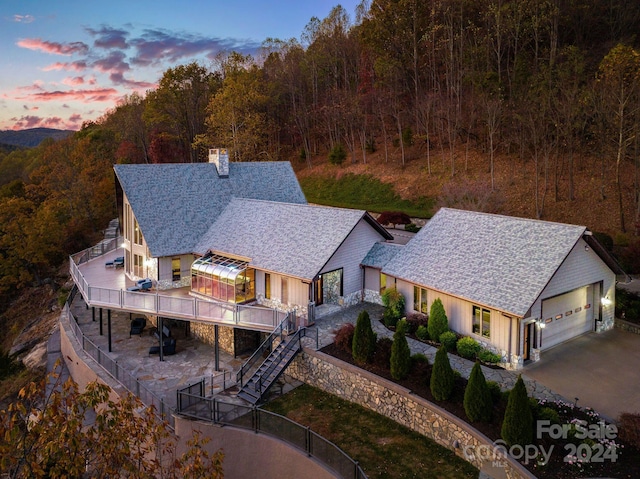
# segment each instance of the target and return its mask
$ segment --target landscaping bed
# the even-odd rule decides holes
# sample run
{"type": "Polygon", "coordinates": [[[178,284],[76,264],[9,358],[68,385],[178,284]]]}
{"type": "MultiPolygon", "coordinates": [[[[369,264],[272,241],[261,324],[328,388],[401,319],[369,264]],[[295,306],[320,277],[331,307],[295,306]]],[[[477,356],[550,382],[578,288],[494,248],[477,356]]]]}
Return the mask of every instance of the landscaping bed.
{"type": "MultiPolygon", "coordinates": [[[[577,408],[572,404],[558,402],[542,403],[530,398],[528,405],[525,394],[524,399],[525,408],[531,410],[533,418],[533,436],[539,438],[526,442],[512,442],[516,444],[524,444],[539,455],[519,461],[540,479],[588,477],[640,478],[640,465],[638,416],[632,417],[630,421],[624,421],[620,433],[609,425],[601,424],[596,413],[588,409],[577,408]],[[625,433],[629,440],[622,441],[620,434],[625,433]],[[543,425],[539,435],[536,424],[543,425]]],[[[492,416],[490,421],[469,421],[463,401],[468,381],[456,374],[453,391],[447,400],[439,401],[434,398],[430,384],[433,366],[417,354],[412,357],[410,370],[404,379],[394,379],[391,369],[389,340],[384,338],[376,342],[376,352],[366,361],[354,361],[353,350],[348,345],[357,343],[353,335],[353,325],[348,325],[337,331],[335,342],[320,350],[325,353],[398,384],[429,401],[434,403],[465,421],[494,441],[500,441],[503,434],[502,425],[510,393],[496,391],[495,383],[491,389],[492,403],[492,416]],[[353,340],[348,340],[350,331],[353,340]]],[[[514,457],[524,448],[512,449],[507,447],[514,457]]]]}

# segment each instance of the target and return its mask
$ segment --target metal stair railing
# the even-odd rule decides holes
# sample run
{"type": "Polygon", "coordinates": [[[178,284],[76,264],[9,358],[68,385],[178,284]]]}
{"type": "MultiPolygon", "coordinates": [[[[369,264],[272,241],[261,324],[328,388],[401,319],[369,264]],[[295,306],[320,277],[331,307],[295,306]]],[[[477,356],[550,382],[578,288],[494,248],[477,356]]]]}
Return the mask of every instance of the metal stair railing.
{"type": "MultiPolygon", "coordinates": [[[[301,340],[301,330],[298,330],[287,342],[285,346],[272,361],[268,368],[258,376],[258,381],[254,385],[254,391],[259,394],[258,401],[265,394],[268,389],[277,379],[283,372],[298,352],[302,349],[301,340]],[[283,365],[283,363],[288,354],[293,351],[293,353],[283,365]],[[276,372],[277,368],[277,373],[273,379],[269,380],[272,373],[276,372]],[[263,387],[265,384],[265,377],[267,382],[265,389],[263,391],[263,387]]],[[[271,359],[271,356],[264,361],[271,359]]]]}
{"type": "Polygon", "coordinates": [[[264,353],[266,351],[272,352],[273,343],[278,336],[281,341],[290,330],[292,323],[295,324],[295,312],[290,312],[284,318],[261,344],[251,356],[247,359],[238,372],[236,376],[236,380],[241,389],[245,385],[244,380],[245,377],[252,367],[257,363],[264,353]]]}

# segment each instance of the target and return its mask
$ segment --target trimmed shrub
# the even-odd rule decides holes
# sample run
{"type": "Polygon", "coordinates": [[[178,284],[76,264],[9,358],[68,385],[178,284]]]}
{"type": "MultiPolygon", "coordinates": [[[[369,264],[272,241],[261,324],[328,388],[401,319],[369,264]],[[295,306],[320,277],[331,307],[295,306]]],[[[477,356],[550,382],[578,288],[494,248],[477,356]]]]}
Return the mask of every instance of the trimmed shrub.
{"type": "Polygon", "coordinates": [[[441,334],[449,330],[448,321],[442,301],[438,297],[431,305],[428,324],[428,330],[430,338],[434,340],[439,340],[441,334]]]}
{"type": "Polygon", "coordinates": [[[356,363],[361,365],[372,361],[375,350],[377,337],[372,328],[369,314],[365,309],[359,313],[354,332],[352,346],[352,352],[353,358],[356,363]]]}
{"type": "Polygon", "coordinates": [[[394,288],[387,288],[383,293],[381,297],[385,310],[383,314],[383,322],[388,327],[395,327],[397,323],[404,315],[405,299],[403,295],[394,288]]]}
{"type": "Polygon", "coordinates": [[[428,322],[428,317],[426,314],[418,312],[413,312],[408,314],[406,318],[407,324],[407,329],[406,334],[415,334],[417,330],[421,326],[427,326],[428,322]]]}
{"type": "Polygon", "coordinates": [[[470,337],[463,337],[456,342],[456,347],[458,354],[464,358],[474,360],[481,349],[480,345],[477,341],[470,337]]]}
{"type": "Polygon", "coordinates": [[[428,330],[426,326],[421,325],[417,329],[415,334],[417,338],[424,341],[425,340],[429,339],[428,330]]]}
{"type": "Polygon", "coordinates": [[[390,366],[391,351],[393,342],[390,338],[382,337],[377,340],[373,359],[373,363],[378,366],[382,368],[388,369],[390,366]]]}
{"type": "Polygon", "coordinates": [[[419,232],[421,228],[415,224],[413,223],[409,223],[404,226],[405,231],[415,233],[419,232]]]}
{"type": "Polygon", "coordinates": [[[393,342],[391,350],[390,367],[390,371],[391,375],[394,379],[399,380],[406,378],[408,376],[411,366],[411,353],[405,334],[406,326],[406,322],[403,320],[398,322],[396,330],[393,337],[393,342]]]}
{"type": "Polygon", "coordinates": [[[449,352],[455,350],[456,344],[458,339],[456,334],[452,331],[447,331],[443,333],[439,337],[440,342],[445,348],[449,352]]]}
{"type": "Polygon", "coordinates": [[[333,147],[329,153],[328,159],[331,164],[336,165],[341,165],[347,157],[347,153],[342,144],[338,143],[333,147]]]}
{"type": "Polygon", "coordinates": [[[535,412],[536,419],[541,420],[548,420],[552,424],[561,424],[561,420],[559,414],[555,409],[548,407],[541,407],[535,412]]]}
{"type": "Polygon", "coordinates": [[[455,375],[453,370],[451,367],[446,349],[444,347],[440,347],[436,354],[431,374],[430,385],[431,392],[434,398],[439,401],[444,401],[450,398],[455,384],[455,375]]]}
{"type": "Polygon", "coordinates": [[[467,416],[471,422],[479,421],[489,422],[491,419],[493,408],[492,396],[481,368],[480,362],[476,360],[465,389],[463,405],[467,416]]]}
{"type": "Polygon", "coordinates": [[[428,359],[426,355],[422,353],[416,353],[412,355],[411,354],[411,359],[412,363],[424,363],[428,364],[428,359]]]}
{"type": "Polygon", "coordinates": [[[488,389],[489,389],[492,399],[493,404],[497,404],[502,398],[503,397],[501,389],[500,384],[495,381],[486,381],[488,389]]]}
{"type": "Polygon", "coordinates": [[[506,408],[501,431],[502,438],[509,447],[517,444],[524,446],[532,443],[534,430],[533,425],[533,417],[529,400],[525,385],[521,375],[519,375],[514,387],[510,393],[506,408]]]}
{"type": "Polygon", "coordinates": [[[496,364],[500,362],[502,358],[499,354],[497,354],[485,349],[481,349],[477,354],[478,359],[483,362],[492,364],[496,364]]]}
{"type": "Polygon", "coordinates": [[[337,347],[341,350],[350,354],[352,354],[353,336],[354,336],[355,326],[350,323],[344,323],[335,333],[334,342],[337,347]]]}
{"type": "Polygon", "coordinates": [[[411,356],[411,366],[410,371],[412,375],[423,378],[427,379],[429,372],[429,361],[426,355],[422,353],[416,353],[411,356]]]}

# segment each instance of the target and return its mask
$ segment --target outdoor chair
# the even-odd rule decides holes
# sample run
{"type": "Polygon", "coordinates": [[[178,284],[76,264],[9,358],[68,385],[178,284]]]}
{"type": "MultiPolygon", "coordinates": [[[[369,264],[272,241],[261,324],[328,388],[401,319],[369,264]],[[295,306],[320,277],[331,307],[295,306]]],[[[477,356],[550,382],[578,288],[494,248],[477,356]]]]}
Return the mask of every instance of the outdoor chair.
{"type": "MultiPolygon", "coordinates": [[[[176,339],[174,338],[163,339],[163,355],[174,355],[176,352],[176,339]]],[[[160,347],[156,345],[149,348],[149,355],[156,354],[160,354],[160,347]]]]}
{"type": "Polygon", "coordinates": [[[137,280],[136,284],[128,288],[127,287],[127,291],[133,291],[131,292],[140,291],[148,291],[152,288],[153,284],[152,280],[148,278],[137,280]]]}
{"type": "Polygon", "coordinates": [[[131,322],[130,337],[135,334],[140,335],[141,335],[143,331],[146,326],[146,318],[142,317],[136,317],[138,318],[134,318],[131,322]]]}

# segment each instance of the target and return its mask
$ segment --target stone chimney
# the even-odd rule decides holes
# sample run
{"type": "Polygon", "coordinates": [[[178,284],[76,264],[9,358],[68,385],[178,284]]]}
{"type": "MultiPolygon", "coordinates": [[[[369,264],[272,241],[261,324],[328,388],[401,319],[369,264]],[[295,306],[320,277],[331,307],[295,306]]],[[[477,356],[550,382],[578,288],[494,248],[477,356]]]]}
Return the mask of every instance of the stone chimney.
{"type": "Polygon", "coordinates": [[[209,149],[209,163],[215,163],[218,175],[221,178],[229,178],[229,164],[228,149],[209,149]]]}

